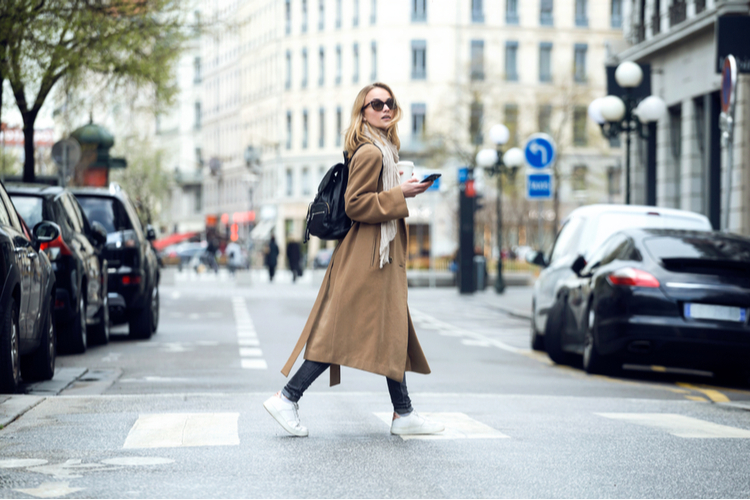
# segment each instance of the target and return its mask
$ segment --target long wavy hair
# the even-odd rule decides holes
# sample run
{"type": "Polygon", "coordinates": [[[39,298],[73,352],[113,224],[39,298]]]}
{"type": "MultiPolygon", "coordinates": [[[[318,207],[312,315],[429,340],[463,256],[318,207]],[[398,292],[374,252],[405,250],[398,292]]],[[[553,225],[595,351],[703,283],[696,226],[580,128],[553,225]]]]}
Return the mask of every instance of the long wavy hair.
{"type": "Polygon", "coordinates": [[[386,136],[389,141],[395,145],[397,149],[400,149],[400,141],[398,137],[397,125],[402,116],[401,107],[391,89],[387,84],[376,82],[366,86],[358,93],[353,104],[350,125],[345,135],[345,147],[347,152],[352,153],[361,143],[373,143],[370,139],[365,136],[365,127],[371,131],[372,135],[377,136],[376,131],[368,123],[364,121],[364,112],[363,107],[366,103],[365,100],[368,93],[375,88],[381,88],[387,91],[393,99],[396,108],[393,112],[393,117],[386,131],[386,136]]]}

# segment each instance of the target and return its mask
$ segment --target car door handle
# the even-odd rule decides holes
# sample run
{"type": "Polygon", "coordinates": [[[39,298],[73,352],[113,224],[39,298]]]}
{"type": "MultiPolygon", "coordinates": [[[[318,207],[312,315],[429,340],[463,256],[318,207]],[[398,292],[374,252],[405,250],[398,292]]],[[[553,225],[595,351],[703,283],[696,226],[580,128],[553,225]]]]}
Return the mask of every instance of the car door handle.
{"type": "Polygon", "coordinates": [[[29,252],[27,255],[30,259],[34,259],[37,258],[37,254],[33,252],[29,252]]]}

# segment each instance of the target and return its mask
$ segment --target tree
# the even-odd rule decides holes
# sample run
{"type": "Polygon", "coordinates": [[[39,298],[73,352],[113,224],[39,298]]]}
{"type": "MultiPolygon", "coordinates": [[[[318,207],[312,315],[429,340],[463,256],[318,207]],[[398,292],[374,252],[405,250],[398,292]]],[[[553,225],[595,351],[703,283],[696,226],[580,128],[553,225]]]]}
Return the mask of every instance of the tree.
{"type": "Polygon", "coordinates": [[[34,147],[33,142],[34,124],[41,108],[55,85],[64,77],[79,85],[85,84],[86,76],[92,72],[108,77],[114,82],[126,82],[139,87],[150,87],[157,102],[169,102],[175,92],[172,69],[179,55],[182,44],[187,37],[179,0],[4,0],[0,12],[0,86],[5,78],[9,82],[24,124],[25,157],[23,180],[31,183],[34,179],[34,147]]]}

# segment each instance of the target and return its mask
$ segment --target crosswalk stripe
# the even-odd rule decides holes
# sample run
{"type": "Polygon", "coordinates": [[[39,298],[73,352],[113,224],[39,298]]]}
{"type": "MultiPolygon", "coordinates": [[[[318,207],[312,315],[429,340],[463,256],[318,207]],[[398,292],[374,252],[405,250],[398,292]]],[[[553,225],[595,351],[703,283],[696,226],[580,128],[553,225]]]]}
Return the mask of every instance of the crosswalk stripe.
{"type": "Polygon", "coordinates": [[[242,347],[238,349],[241,357],[261,357],[263,354],[261,348],[251,347],[242,347]]]}
{"type": "Polygon", "coordinates": [[[167,413],[163,414],[141,414],[131,429],[123,446],[127,449],[138,448],[156,448],[210,446],[226,446],[239,445],[238,426],[239,413],[167,413]]]}
{"type": "Polygon", "coordinates": [[[595,413],[600,416],[612,419],[621,420],[634,424],[663,430],[675,436],[685,438],[750,438],[750,430],[742,429],[714,423],[678,414],[660,413],[595,413]]]}
{"type": "Polygon", "coordinates": [[[251,316],[246,307],[244,299],[235,297],[233,302],[237,340],[239,346],[239,353],[241,360],[241,367],[244,369],[258,369],[263,370],[268,368],[266,361],[262,357],[263,355],[254,325],[251,316]]]}
{"type": "MultiPolygon", "coordinates": [[[[467,439],[499,439],[508,438],[510,437],[474,419],[463,413],[453,413],[449,412],[441,413],[419,413],[423,416],[441,423],[445,426],[445,430],[439,433],[430,435],[409,435],[399,436],[404,440],[410,440],[414,439],[423,440],[444,440],[467,439]]],[[[393,415],[394,414],[377,412],[374,414],[390,427],[393,415]]]]}
{"type": "Polygon", "coordinates": [[[253,359],[241,358],[241,364],[242,368],[247,369],[267,369],[268,367],[266,361],[263,359],[253,359]]]}
{"type": "Polygon", "coordinates": [[[241,346],[259,346],[259,340],[256,338],[239,338],[237,343],[241,346]]]}

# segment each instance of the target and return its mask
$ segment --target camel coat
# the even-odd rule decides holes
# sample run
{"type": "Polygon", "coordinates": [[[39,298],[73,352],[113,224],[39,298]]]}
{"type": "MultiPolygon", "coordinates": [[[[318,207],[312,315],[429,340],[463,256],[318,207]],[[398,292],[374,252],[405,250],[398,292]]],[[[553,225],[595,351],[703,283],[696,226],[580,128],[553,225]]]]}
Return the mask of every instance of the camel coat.
{"type": "Polygon", "coordinates": [[[330,364],[330,385],[340,383],[340,365],[380,374],[400,382],[406,370],[428,375],[430,369],[419,343],[408,311],[406,265],[408,235],[404,218],[408,216],[408,208],[400,186],[384,192],[382,186],[382,154],[376,146],[367,144],[356,152],[349,165],[349,176],[345,199],[346,214],[354,221],[351,229],[334,250],[316,301],[294,350],[282,371],[286,377],[306,344],[304,359],[330,364]],[[390,244],[390,262],[381,269],[379,265],[379,249],[381,233],[381,222],[397,219],[397,235],[390,244]]]}

